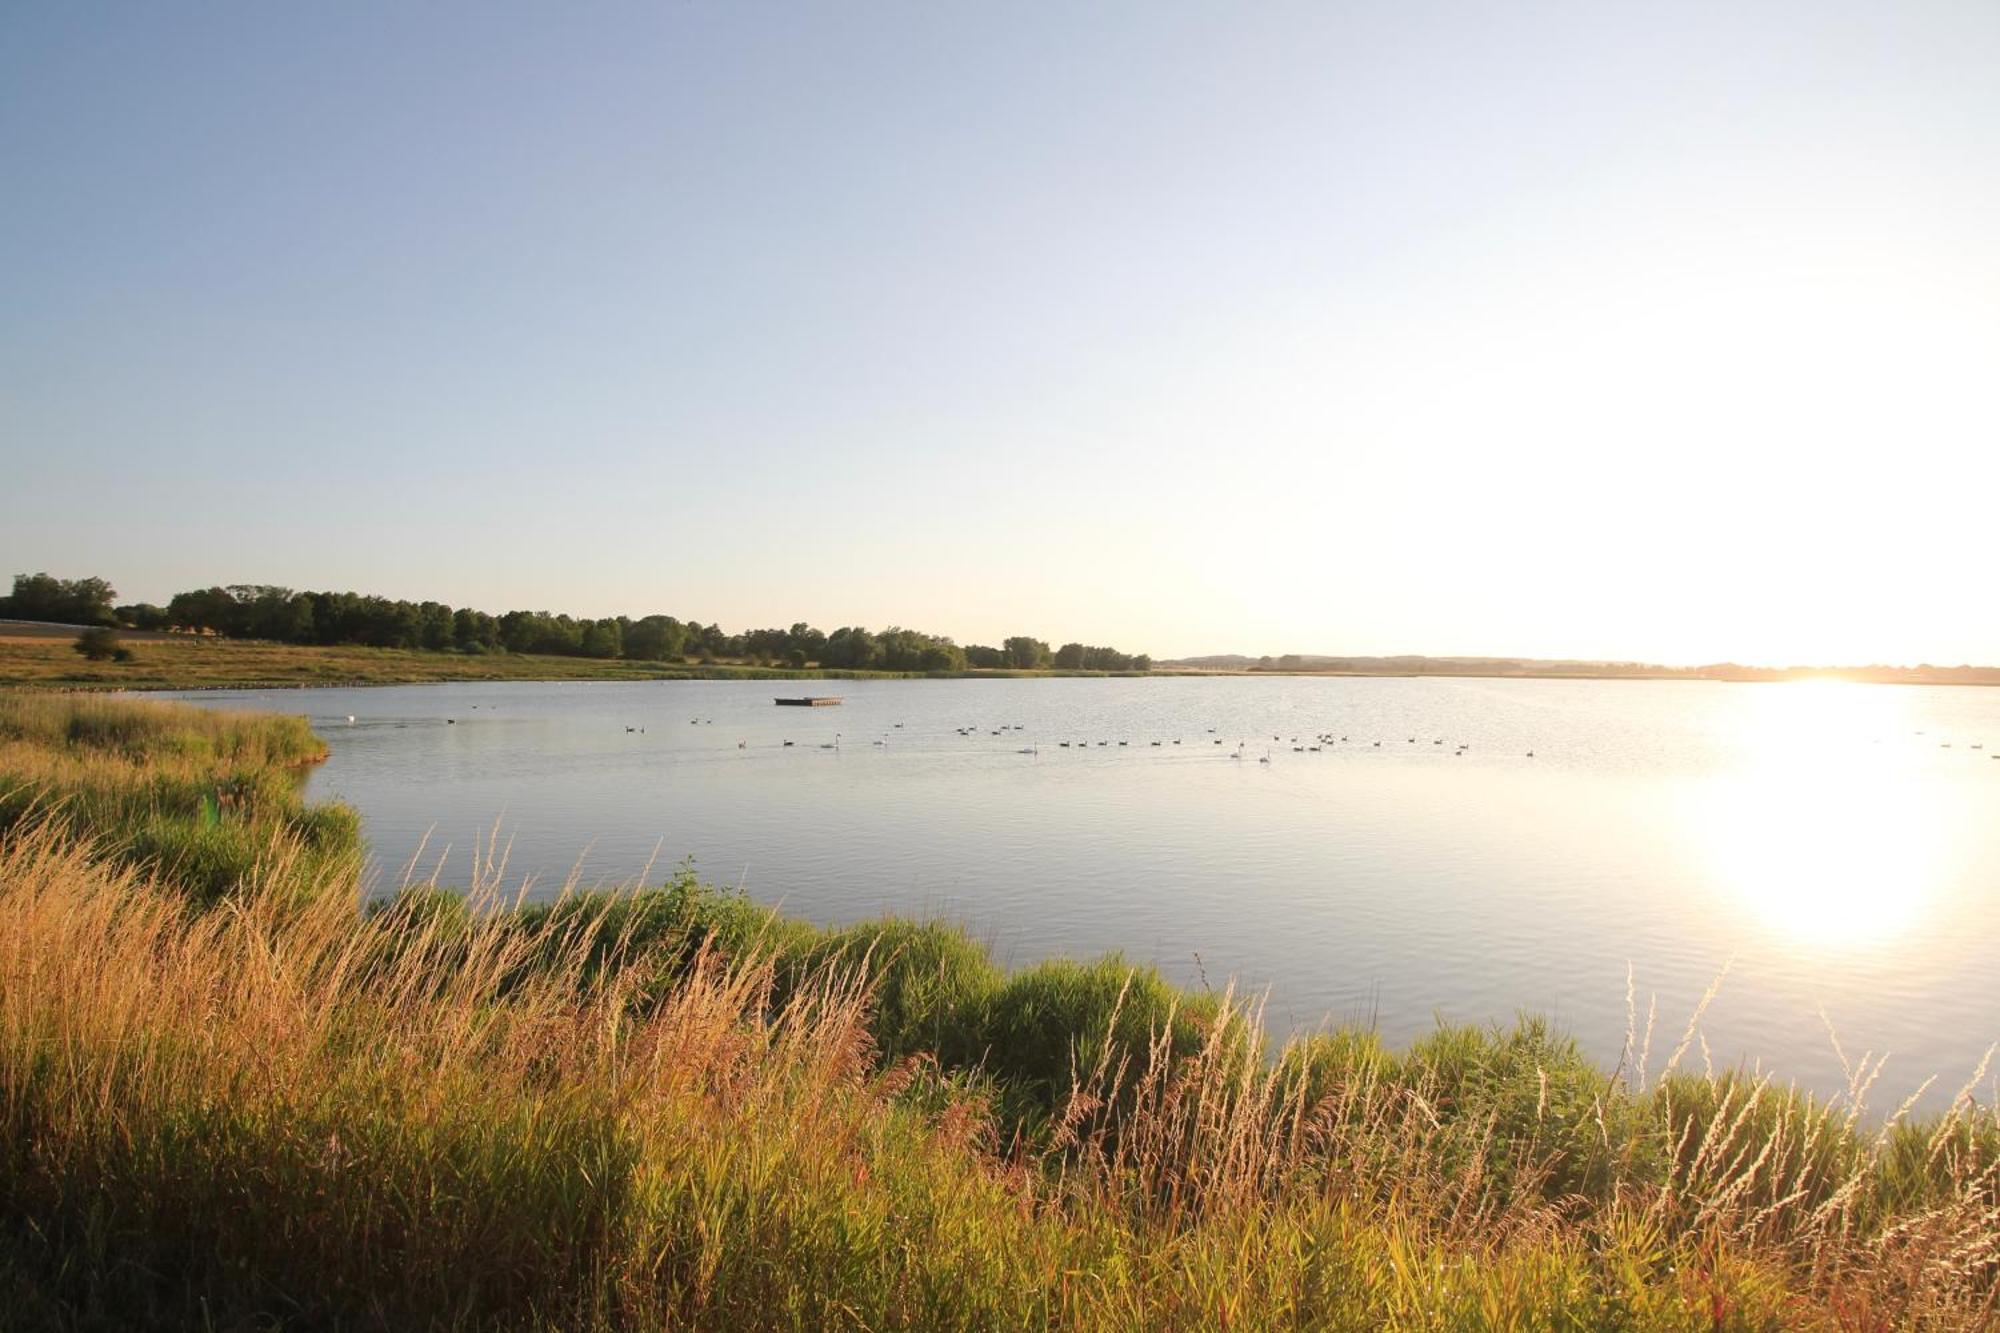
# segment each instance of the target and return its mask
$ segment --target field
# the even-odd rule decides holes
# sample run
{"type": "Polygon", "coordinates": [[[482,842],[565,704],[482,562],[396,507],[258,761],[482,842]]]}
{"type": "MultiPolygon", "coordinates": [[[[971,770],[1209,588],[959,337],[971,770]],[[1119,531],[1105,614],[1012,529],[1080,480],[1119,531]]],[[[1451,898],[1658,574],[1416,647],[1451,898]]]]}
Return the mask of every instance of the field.
{"type": "Polygon", "coordinates": [[[514,907],[503,883],[411,884],[386,903],[359,903],[353,817],[300,801],[295,775],[321,748],[298,719],[208,714],[185,706],[15,692],[0,695],[0,1290],[11,1327],[366,1327],[778,1329],[1969,1328],[1991,1325],[2000,1295],[2000,1122],[1967,1092],[1926,1124],[1864,1112],[1865,1062],[1848,1097],[1821,1104],[1767,1080],[1691,1067],[1696,1028],[1633,1016],[1627,1059],[1606,1071],[1543,1023],[1443,1030],[1400,1053],[1355,1030],[1276,1047],[1233,995],[1182,993],[1116,957],[1006,971],[949,923],[885,920],[835,931],[777,917],[682,874],[657,887],[514,907]]]}
{"type": "MultiPolygon", "coordinates": [[[[907,673],[794,670],[739,662],[665,663],[506,653],[477,655],[354,646],[306,646],[169,634],[125,634],[123,644],[133,656],[126,662],[89,662],[70,648],[78,631],[0,623],[0,685],[73,690],[257,688],[512,680],[639,680],[684,678],[749,679],[803,679],[901,676],[907,673]]],[[[1092,672],[968,671],[967,676],[1105,674],[1092,672]]]]}

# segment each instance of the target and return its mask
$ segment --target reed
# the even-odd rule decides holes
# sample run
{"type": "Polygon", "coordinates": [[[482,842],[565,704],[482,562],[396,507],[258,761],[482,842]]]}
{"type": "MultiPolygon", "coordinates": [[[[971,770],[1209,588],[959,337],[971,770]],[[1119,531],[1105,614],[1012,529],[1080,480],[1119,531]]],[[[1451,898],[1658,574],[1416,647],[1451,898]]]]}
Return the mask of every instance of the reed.
{"type": "Polygon", "coordinates": [[[359,862],[359,821],[352,810],[334,803],[307,805],[300,794],[303,768],[324,757],[327,749],[302,718],[219,713],[173,703],[0,692],[0,835],[34,818],[54,815],[96,835],[100,854],[151,871],[202,904],[214,902],[251,880],[268,894],[281,868],[294,895],[334,891],[352,905],[359,862]]]}

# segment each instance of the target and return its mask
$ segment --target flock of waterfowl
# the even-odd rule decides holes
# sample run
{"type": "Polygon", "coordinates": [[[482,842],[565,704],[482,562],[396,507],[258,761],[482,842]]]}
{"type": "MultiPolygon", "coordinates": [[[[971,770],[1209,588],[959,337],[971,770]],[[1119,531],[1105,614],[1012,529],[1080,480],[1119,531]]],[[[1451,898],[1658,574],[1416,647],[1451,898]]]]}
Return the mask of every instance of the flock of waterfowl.
{"type": "MultiPolygon", "coordinates": [[[[1984,743],[1971,743],[1966,747],[1972,751],[1984,751],[1984,743]]],[[[1950,741],[1940,741],[1937,748],[1948,749],[1954,748],[1954,743],[1950,741]]],[[[1924,730],[1916,730],[1913,734],[1917,736],[1923,736],[1927,734],[1924,730]]],[[[1995,752],[1989,757],[1995,760],[2000,760],[2000,752],[1995,752]]]]}
{"type": "MultiPolygon", "coordinates": [[[[1275,743],[1288,743],[1293,753],[1322,753],[1346,745],[1380,750],[1386,743],[1382,739],[1354,742],[1349,735],[1334,735],[1331,731],[1304,736],[1273,733],[1269,739],[1275,743]]],[[[969,725],[952,728],[962,738],[977,737],[982,731],[995,738],[1026,730],[1026,724],[1006,723],[995,726],[969,725]]],[[[1060,749],[1128,748],[1134,743],[1128,738],[1058,740],[1055,745],[1060,749]]],[[[1252,742],[1240,738],[1234,748],[1226,752],[1226,757],[1239,761],[1249,756],[1252,742]]],[[[1184,737],[1150,739],[1145,742],[1150,749],[1184,745],[1184,737]]],[[[837,732],[831,741],[817,743],[818,750],[837,751],[842,748],[843,734],[837,732]]],[[[1449,753],[1460,758],[1472,750],[1470,742],[1456,742],[1449,753]]],[[[1215,747],[1226,743],[1211,726],[1203,738],[1215,747]]],[[[1015,751],[1023,755],[1039,755],[1042,746],[1032,743],[1015,751]]],[[[886,734],[870,742],[872,747],[887,748],[891,738],[886,734]]],[[[626,724],[624,729],[627,734],[645,734],[646,726],[626,724]]],[[[713,725],[713,718],[689,718],[689,725],[713,725]]],[[[1274,751],[1267,747],[1257,762],[1271,764],[1274,751]]],[[[1444,737],[1430,739],[1430,746],[1441,748],[1448,744],[1444,737]]],[[[1984,752],[1984,743],[1973,742],[1964,747],[1971,751],[1984,752]]],[[[1406,736],[1405,745],[1420,745],[1421,737],[1406,736]]],[[[791,739],[782,739],[781,748],[794,748],[798,743],[791,739]]],[[[1954,741],[1938,741],[1938,749],[1953,749],[1954,741]]],[[[749,749],[749,740],[738,740],[737,749],[749,749]]],[[[348,725],[356,724],[355,714],[344,717],[348,725]]],[[[1534,759],[1536,751],[1527,749],[1523,757],[1534,759]]],[[[1988,756],[2000,761],[2000,749],[1988,756]]],[[[445,724],[455,724],[457,718],[444,718],[445,724]]],[[[896,721],[893,729],[902,729],[906,724],[896,721]]],[[[1921,729],[1913,735],[1925,736],[1921,729]]]]}
{"type": "MultiPolygon", "coordinates": [[[[1322,753],[1348,743],[1360,747],[1363,742],[1350,742],[1349,736],[1327,732],[1286,738],[1280,733],[1272,733],[1271,741],[1288,743],[1293,753],[1322,753]]],[[[956,735],[966,738],[977,737],[982,731],[993,738],[1027,730],[1025,724],[1007,723],[992,727],[971,725],[953,728],[956,735]]],[[[1057,748],[1084,750],[1092,748],[1130,748],[1134,741],[1127,739],[1081,739],[1056,741],[1057,748]]],[[[1226,754],[1227,759],[1240,760],[1248,757],[1252,742],[1240,738],[1235,747],[1226,754]]],[[[1186,738],[1176,737],[1169,739],[1149,739],[1145,744],[1151,748],[1182,746],[1186,738]]],[[[837,731],[831,741],[818,743],[817,749],[840,750],[844,735],[837,731]]],[[[1472,749],[1470,742],[1457,742],[1450,753],[1460,758],[1472,749]]],[[[1038,743],[1020,747],[1015,753],[1036,756],[1042,748],[1038,743]]],[[[1212,746],[1222,746],[1226,741],[1212,734],[1218,729],[1210,727],[1205,738],[1212,746]]],[[[886,734],[871,741],[872,748],[887,748],[891,738],[886,734]]],[[[1272,763],[1273,750],[1266,748],[1258,763],[1272,763]]],[[[1446,738],[1435,738],[1428,743],[1436,748],[1447,745],[1446,738]]],[[[793,739],[782,739],[780,748],[792,748],[797,744],[793,739]]],[[[1382,739],[1364,743],[1375,750],[1384,747],[1382,739]]],[[[1406,745],[1418,745],[1419,737],[1406,737],[1406,745]]],[[[747,749],[749,742],[740,740],[736,748],[747,749]]],[[[1535,758],[1535,750],[1527,750],[1524,757],[1535,758]]],[[[898,721],[893,727],[900,729],[905,725],[898,721]]]]}

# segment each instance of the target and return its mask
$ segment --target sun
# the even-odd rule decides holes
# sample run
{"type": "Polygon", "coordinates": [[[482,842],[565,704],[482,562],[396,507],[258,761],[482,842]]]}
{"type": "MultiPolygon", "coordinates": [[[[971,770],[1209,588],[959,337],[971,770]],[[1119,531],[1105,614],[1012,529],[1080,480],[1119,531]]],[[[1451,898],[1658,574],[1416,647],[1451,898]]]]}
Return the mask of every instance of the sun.
{"type": "Polygon", "coordinates": [[[1748,692],[1740,764],[1707,792],[1702,831],[1716,872],[1751,920],[1795,949],[1868,950],[1890,942],[1913,925],[1937,890],[1943,832],[1917,781],[1903,696],[1882,687],[1830,681],[1752,687],[1748,692]]]}

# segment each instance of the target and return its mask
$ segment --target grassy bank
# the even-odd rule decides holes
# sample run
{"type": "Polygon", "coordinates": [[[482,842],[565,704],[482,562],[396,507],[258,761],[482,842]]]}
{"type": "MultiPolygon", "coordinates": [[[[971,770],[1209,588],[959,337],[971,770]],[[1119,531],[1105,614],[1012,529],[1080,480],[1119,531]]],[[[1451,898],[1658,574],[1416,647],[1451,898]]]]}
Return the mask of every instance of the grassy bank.
{"type": "Polygon", "coordinates": [[[818,1328],[1962,1328],[1992,1321],[2000,1272],[2000,1126],[1968,1100],[1927,1124],[1863,1117],[1851,1101],[1821,1104],[1762,1081],[1669,1068],[1689,1044],[1678,1033],[1634,1034],[1634,1058],[1605,1071],[1538,1022],[1499,1031],[1450,1028],[1401,1053],[1350,1031],[1277,1048],[1229,996],[1188,996],[1114,959],[1006,971],[951,925],[892,921],[821,931],[681,877],[665,887],[514,910],[420,885],[369,911],[356,910],[351,820],[307,810],[278,778],[317,749],[295,722],[84,698],[0,699],[0,1117],[0,1296],[15,1326],[818,1328]],[[147,821],[210,818],[259,853],[219,876],[200,858],[163,856],[134,836],[147,821]]]}
{"type": "Polygon", "coordinates": [[[352,904],[359,865],[358,819],[342,805],[306,805],[301,796],[303,769],[324,757],[327,749],[301,718],[233,715],[171,704],[0,691],[0,838],[30,822],[53,819],[94,838],[98,856],[177,887],[196,904],[212,904],[239,883],[256,883],[261,892],[336,893],[352,904]]]}
{"type": "MultiPolygon", "coordinates": [[[[476,654],[346,646],[317,647],[177,635],[128,636],[122,643],[132,656],[125,662],[89,662],[72,650],[73,633],[14,630],[0,624],[0,686],[77,690],[128,690],[284,687],[521,680],[806,679],[908,678],[911,673],[798,670],[736,662],[672,663],[508,653],[476,654]]],[[[967,678],[1048,675],[1104,675],[1113,673],[993,670],[953,673],[967,678]]]]}

